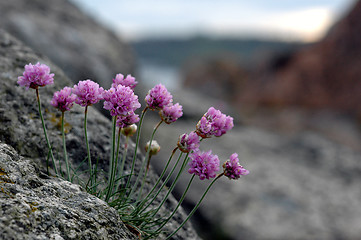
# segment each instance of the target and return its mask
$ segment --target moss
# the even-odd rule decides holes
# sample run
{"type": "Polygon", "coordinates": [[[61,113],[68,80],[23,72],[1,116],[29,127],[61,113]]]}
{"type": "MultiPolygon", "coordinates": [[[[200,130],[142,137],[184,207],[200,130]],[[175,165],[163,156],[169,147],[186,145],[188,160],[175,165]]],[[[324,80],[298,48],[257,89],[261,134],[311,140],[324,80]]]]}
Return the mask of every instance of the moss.
{"type": "Polygon", "coordinates": [[[8,173],[2,168],[0,168],[0,183],[10,183],[14,184],[14,183],[10,178],[8,175],[8,173]]]}

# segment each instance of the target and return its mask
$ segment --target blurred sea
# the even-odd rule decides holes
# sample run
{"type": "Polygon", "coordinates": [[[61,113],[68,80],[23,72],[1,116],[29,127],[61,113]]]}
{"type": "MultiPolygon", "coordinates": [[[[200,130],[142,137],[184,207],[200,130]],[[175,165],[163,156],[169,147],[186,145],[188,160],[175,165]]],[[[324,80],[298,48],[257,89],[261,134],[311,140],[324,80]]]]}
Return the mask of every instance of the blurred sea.
{"type": "Polygon", "coordinates": [[[180,89],[182,85],[181,80],[179,68],[166,65],[159,64],[148,61],[140,60],[138,66],[139,78],[144,82],[145,86],[149,89],[153,87],[157,84],[161,83],[166,86],[169,91],[174,91],[180,89]]]}

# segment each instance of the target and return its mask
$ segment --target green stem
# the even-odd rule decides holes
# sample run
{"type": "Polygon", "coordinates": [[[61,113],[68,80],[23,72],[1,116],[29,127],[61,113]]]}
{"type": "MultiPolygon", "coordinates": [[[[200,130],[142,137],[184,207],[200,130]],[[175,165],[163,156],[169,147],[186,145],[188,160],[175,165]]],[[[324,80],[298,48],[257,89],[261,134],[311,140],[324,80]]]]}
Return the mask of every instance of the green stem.
{"type": "Polygon", "coordinates": [[[174,215],[178,209],[179,207],[182,203],[188,191],[195,176],[194,174],[193,174],[186,188],[186,189],[180,199],[176,207],[173,211],[171,215],[165,220],[155,232],[157,233],[158,232],[164,227],[174,215]]]}
{"type": "Polygon", "coordinates": [[[65,135],[64,126],[64,111],[62,111],[61,121],[61,125],[62,137],[63,143],[64,157],[66,166],[67,176],[67,180],[70,181],[71,181],[70,173],[70,169],[68,159],[66,147],[65,135]]]}
{"type": "MultiPolygon", "coordinates": [[[[116,148],[117,150],[116,154],[115,161],[113,169],[112,178],[112,182],[111,191],[113,191],[113,190],[115,183],[116,175],[116,171],[118,167],[119,151],[120,144],[121,128],[119,128],[118,133],[117,144],[117,148],[116,148]]],[[[111,193],[112,196],[112,192],[111,193]]]]}
{"type": "MultiPolygon", "coordinates": [[[[171,161],[175,153],[178,148],[177,146],[172,152],[164,169],[160,175],[157,181],[151,190],[144,199],[141,203],[138,208],[138,212],[141,212],[145,209],[141,210],[146,202],[150,199],[149,198],[156,188],[160,182],[166,172],[171,161]]],[[[154,200],[154,198],[153,199],[146,207],[147,208],[154,200]]],[[[162,189],[163,185],[162,185],[160,189],[162,189]]],[[[155,197],[156,199],[156,197],[158,194],[155,197]]]]}
{"type": "MultiPolygon", "coordinates": [[[[161,207],[167,199],[170,194],[173,190],[178,180],[186,165],[188,161],[188,157],[189,153],[186,154],[188,155],[186,155],[182,165],[176,177],[168,191],[166,195],[163,199],[162,201],[155,211],[152,215],[152,217],[154,217],[158,211],[159,211],[161,207]]],[[[160,192],[159,190],[157,194],[160,192]]]]}
{"type": "Polygon", "coordinates": [[[225,174],[223,173],[219,175],[209,184],[209,185],[204,193],[201,198],[196,205],[192,210],[187,217],[182,223],[173,233],[166,237],[168,238],[165,239],[169,239],[181,229],[187,221],[191,218],[194,213],[198,208],[206,195],[207,194],[209,190],[216,181],[217,180],[222,176],[225,174]]]}
{"type": "Polygon", "coordinates": [[[41,119],[42,125],[44,132],[45,137],[48,147],[53,164],[54,168],[55,174],[58,175],[57,167],[56,166],[55,159],[53,154],[51,145],[48,139],[46,128],[43,116],[41,110],[41,103],[39,95],[39,91],[37,87],[36,89],[36,94],[38,105],[39,114],[41,119]]]}
{"type": "Polygon", "coordinates": [[[128,149],[129,136],[126,136],[126,138],[124,146],[124,150],[122,158],[121,166],[120,166],[118,175],[120,178],[123,174],[124,167],[127,153],[128,149]]]}
{"type": "Polygon", "coordinates": [[[123,197],[125,193],[124,191],[122,192],[119,191],[122,186],[122,184],[123,172],[126,159],[128,148],[129,136],[126,136],[126,140],[125,141],[123,154],[122,159],[121,165],[118,171],[118,177],[119,181],[118,183],[117,192],[119,192],[119,198],[121,198],[123,197]]]}
{"type": "Polygon", "coordinates": [[[106,196],[105,201],[108,202],[110,198],[112,191],[112,174],[114,170],[114,164],[115,146],[115,135],[116,127],[116,116],[113,116],[112,119],[112,145],[111,152],[109,173],[108,182],[108,187],[106,196]]]}
{"type": "MultiPolygon", "coordinates": [[[[155,133],[163,121],[162,119],[154,128],[150,139],[149,144],[145,158],[143,163],[147,162],[147,164],[143,178],[139,193],[138,192],[138,197],[137,201],[139,201],[139,199],[141,196],[144,185],[149,169],[149,165],[151,157],[150,154],[152,142],[154,137],[155,133]]],[[[139,179],[140,174],[141,175],[140,173],[137,177],[135,185],[134,184],[133,189],[136,189],[139,179]]],[[[142,171],[144,167],[145,166],[142,166],[141,172],[144,172],[142,171]]]]}
{"type": "Polygon", "coordinates": [[[84,117],[84,132],[86,144],[87,152],[88,162],[89,166],[90,182],[90,190],[92,194],[93,192],[93,178],[92,165],[90,151],[88,139],[87,134],[87,118],[88,104],[85,108],[84,117]]]}
{"type": "MultiPolygon", "coordinates": [[[[135,166],[136,156],[137,158],[137,153],[139,142],[141,130],[143,119],[147,110],[148,110],[148,107],[145,107],[141,114],[141,115],[138,127],[136,141],[135,150],[134,148],[134,153],[131,170],[130,174],[127,180],[126,187],[126,189],[128,189],[132,178],[135,166]]],[[[132,191],[128,192],[127,197],[128,198],[131,192],[132,191]]]]}

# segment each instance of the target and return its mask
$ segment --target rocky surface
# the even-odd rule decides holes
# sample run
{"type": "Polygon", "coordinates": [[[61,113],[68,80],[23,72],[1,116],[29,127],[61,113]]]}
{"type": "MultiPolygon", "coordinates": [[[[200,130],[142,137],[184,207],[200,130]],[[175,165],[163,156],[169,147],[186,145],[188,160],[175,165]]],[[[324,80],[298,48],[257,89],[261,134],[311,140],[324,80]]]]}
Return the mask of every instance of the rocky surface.
{"type": "MultiPolygon", "coordinates": [[[[349,147],[330,140],[319,133],[309,130],[300,131],[286,135],[280,134],[277,130],[269,131],[240,124],[236,121],[235,128],[220,138],[202,140],[201,147],[202,151],[212,149],[213,153],[218,155],[223,163],[234,152],[238,152],[241,164],[251,172],[237,181],[231,181],[222,177],[212,188],[193,220],[200,229],[204,239],[335,239],[359,239],[361,232],[360,226],[361,222],[361,191],[359,185],[361,178],[360,152],[353,150],[349,147]]],[[[170,150],[174,148],[179,134],[193,130],[198,119],[187,116],[184,120],[180,120],[170,125],[161,126],[155,136],[162,148],[159,154],[152,159],[152,163],[159,169],[163,168],[165,159],[169,156],[170,150]]],[[[198,118],[211,106],[218,102],[213,99],[208,99],[204,96],[186,94],[186,99],[182,99],[182,93],[174,93],[175,99],[185,105],[183,109],[186,114],[188,108],[192,109],[192,116],[196,115],[195,111],[198,109],[198,118]],[[190,95],[193,99],[190,106],[190,95]]],[[[197,180],[193,183],[187,198],[188,207],[192,207],[198,200],[210,181],[201,181],[197,180]]],[[[177,188],[178,196],[182,193],[190,177],[186,172],[177,188]]],[[[151,123],[155,125],[159,117],[154,115],[151,123]]],[[[152,114],[145,116],[152,119],[152,114]]],[[[227,109],[222,110],[228,114],[227,109]]]]}
{"type": "MultiPolygon", "coordinates": [[[[22,157],[9,158],[6,153],[3,159],[7,161],[25,158],[25,162],[30,162],[35,169],[37,174],[35,178],[41,182],[41,178],[46,170],[46,161],[47,151],[40,119],[38,114],[35,93],[33,89],[26,90],[17,84],[17,78],[24,70],[24,64],[40,62],[50,66],[52,71],[55,75],[53,85],[40,88],[40,98],[42,102],[42,108],[48,131],[48,135],[53,147],[56,158],[62,156],[62,148],[59,127],[59,113],[49,104],[54,92],[71,83],[62,71],[46,58],[37,55],[30,49],[4,31],[0,29],[0,80],[2,85],[0,89],[0,141],[16,149],[12,150],[7,146],[3,146],[10,155],[15,151],[22,157]]],[[[109,162],[111,126],[110,121],[95,109],[91,107],[88,111],[88,135],[92,158],[99,160],[99,167],[107,170],[109,162]]],[[[71,165],[75,167],[86,158],[86,151],[84,141],[83,121],[84,117],[84,109],[75,105],[71,112],[67,112],[65,118],[68,124],[69,131],[66,135],[69,158],[71,165]]],[[[85,211],[91,211],[93,205],[99,202],[103,203],[99,208],[101,210],[105,203],[77,190],[76,186],[51,177],[49,192],[60,192],[54,201],[61,201],[69,195],[76,195],[83,196],[87,199],[94,199],[86,207],[85,211]],[[70,192],[61,193],[66,187],[70,192]]],[[[26,238],[27,234],[33,234],[28,230],[20,231],[21,223],[2,214],[8,221],[2,221],[1,224],[9,223],[5,229],[17,229],[17,239],[26,238]]],[[[189,223],[173,239],[198,239],[197,235],[189,223]]],[[[185,217],[181,208],[173,220],[166,227],[166,231],[173,231],[185,217]]],[[[28,179],[32,178],[23,173],[24,179],[17,179],[20,185],[15,187],[21,189],[29,195],[24,200],[31,197],[31,192],[28,188],[28,179]]],[[[39,207],[34,216],[41,216],[45,218],[54,218],[58,212],[51,213],[46,207],[43,212],[39,207]]],[[[46,234],[50,235],[57,234],[65,238],[65,233],[57,230],[67,228],[67,225],[60,225],[56,228],[49,228],[46,234]]],[[[161,214],[166,214],[178,203],[171,197],[167,204],[166,208],[161,209],[161,214]]],[[[4,175],[9,174],[12,181],[16,180],[14,169],[18,166],[14,162],[13,168],[4,168],[4,175]]],[[[130,169],[131,154],[134,150],[134,142],[129,145],[129,152],[126,164],[126,170],[130,169]]],[[[88,225],[94,225],[94,234],[102,229],[94,219],[94,222],[84,222],[88,225]]],[[[151,182],[157,181],[158,176],[151,170],[148,176],[151,182]]],[[[138,171],[142,157],[141,153],[137,157],[136,171],[138,171]]],[[[5,202],[10,196],[4,192],[0,193],[5,202]]],[[[120,223],[109,223],[109,226],[118,227],[120,223]]],[[[71,218],[73,214],[60,213],[71,218]]],[[[21,198],[14,191],[15,199],[21,198]]],[[[84,164],[80,171],[88,169],[84,164]]],[[[100,223],[105,224],[102,219],[99,215],[100,223]]],[[[11,189],[11,185],[6,185],[7,188],[11,189]]],[[[64,203],[64,208],[69,206],[64,203]]],[[[33,227],[37,229],[35,222],[33,227]]],[[[26,209],[23,214],[28,213],[26,209]]],[[[6,166],[5,161],[2,166],[6,166]]],[[[88,219],[85,215],[83,219],[88,219]]],[[[101,235],[98,239],[103,239],[101,235]]],[[[41,194],[36,196],[40,198],[41,194]]],[[[74,196],[74,200],[78,197],[74,196]]]]}
{"type": "Polygon", "coordinates": [[[24,158],[17,154],[14,148],[4,143],[0,142],[0,184],[1,188],[0,197],[0,235],[2,239],[52,239],[56,240],[69,239],[138,239],[135,235],[131,234],[121,220],[117,212],[103,201],[93,196],[88,194],[77,185],[57,178],[51,177],[41,172],[31,159],[24,158]]]}
{"type": "Polygon", "coordinates": [[[134,72],[135,62],[134,56],[129,46],[122,40],[112,32],[102,26],[77,8],[74,4],[67,0],[56,0],[48,1],[36,0],[32,1],[20,0],[14,0],[10,1],[0,1],[0,26],[38,52],[46,56],[66,73],[74,83],[89,78],[98,82],[108,89],[115,74],[120,72],[127,74],[134,72]]]}

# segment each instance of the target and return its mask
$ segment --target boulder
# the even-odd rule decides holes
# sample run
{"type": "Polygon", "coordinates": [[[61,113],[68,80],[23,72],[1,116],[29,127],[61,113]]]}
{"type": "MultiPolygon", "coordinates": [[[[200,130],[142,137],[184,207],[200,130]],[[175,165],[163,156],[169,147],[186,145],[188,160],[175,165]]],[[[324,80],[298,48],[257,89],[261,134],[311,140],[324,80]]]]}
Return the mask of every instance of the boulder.
{"type": "Polygon", "coordinates": [[[134,73],[135,59],[131,49],[127,44],[112,32],[97,22],[79,9],[71,1],[65,0],[56,0],[48,1],[36,0],[32,1],[20,0],[14,0],[10,1],[0,1],[0,26],[38,52],[46,56],[66,73],[74,83],[80,80],[91,79],[98,82],[106,88],[110,87],[111,82],[115,75],[120,72],[127,74],[134,73]]]}
{"type": "Polygon", "coordinates": [[[2,239],[45,239],[52,239],[56,240],[69,239],[138,239],[135,235],[131,234],[127,228],[122,222],[116,210],[110,207],[103,201],[94,196],[83,191],[80,186],[54,177],[50,177],[42,172],[36,164],[30,159],[22,157],[10,146],[4,143],[0,142],[0,183],[1,189],[0,196],[0,235],[2,239]]]}
{"type": "MultiPolygon", "coordinates": [[[[43,112],[48,131],[48,135],[53,147],[56,158],[62,158],[62,146],[59,125],[59,112],[49,104],[54,92],[71,83],[62,70],[45,57],[41,57],[3,30],[0,30],[0,80],[2,84],[0,91],[0,140],[4,150],[0,160],[1,168],[0,177],[13,181],[15,185],[4,182],[0,194],[0,198],[5,200],[14,199],[14,208],[9,204],[3,206],[0,218],[8,219],[0,222],[1,227],[8,235],[17,230],[17,239],[28,239],[46,226],[51,220],[56,226],[49,228],[43,236],[56,239],[71,239],[72,235],[74,239],[117,239],[122,236],[128,236],[129,232],[120,233],[120,230],[113,230],[121,225],[124,229],[122,222],[106,222],[119,220],[119,216],[101,200],[84,192],[79,186],[51,177],[53,172],[46,178],[46,163],[47,149],[37,108],[35,93],[33,89],[27,90],[17,84],[17,77],[21,75],[26,64],[40,62],[49,65],[55,76],[53,85],[39,88],[43,112]],[[35,214],[30,217],[36,219],[36,222],[17,221],[17,218],[25,214],[35,214]],[[93,227],[89,232],[81,233],[75,231],[76,227],[84,228],[89,225],[93,227]],[[109,238],[98,235],[99,231],[109,234],[109,238]],[[32,206],[32,202],[26,203],[32,196],[36,205],[32,206]],[[56,194],[52,198],[44,193],[48,189],[49,194],[56,194]],[[50,206],[58,202],[63,204],[56,210],[58,205],[50,206]],[[82,222],[75,226],[77,216],[82,222]],[[4,216],[8,213],[12,213],[15,218],[4,216]],[[82,202],[75,203],[76,199],[86,199],[82,202]],[[19,214],[20,207],[26,208],[19,214]],[[21,172],[22,166],[28,170],[21,172]],[[68,216],[69,222],[64,221],[68,216]],[[103,215],[96,218],[96,214],[103,215]],[[86,212],[78,212],[79,209],[86,212]],[[49,204],[44,204],[49,200],[49,204]],[[99,207],[94,206],[99,203],[99,207]]],[[[100,169],[108,170],[110,150],[111,122],[91,106],[88,111],[88,135],[92,158],[98,160],[100,169]]],[[[69,131],[66,135],[69,159],[71,166],[75,168],[85,159],[86,155],[83,126],[84,116],[84,108],[75,105],[71,112],[66,112],[65,117],[69,131]]],[[[200,239],[190,224],[186,224],[177,235],[173,239],[200,239]]],[[[186,216],[181,208],[172,220],[165,227],[165,231],[171,231],[177,228],[186,216]]],[[[167,215],[178,203],[171,196],[159,213],[167,215]]],[[[125,171],[129,171],[135,146],[132,141],[129,145],[125,171]]],[[[148,175],[151,183],[156,181],[159,177],[151,169],[148,175]]],[[[135,171],[139,171],[143,156],[138,152],[135,171]]],[[[80,173],[88,168],[84,163],[79,170],[80,177],[85,176],[80,173]]],[[[105,183],[106,176],[99,175],[100,182],[103,178],[105,183]]],[[[148,184],[144,191],[150,190],[148,184]]],[[[64,173],[64,162],[62,168],[64,173]]],[[[165,237],[160,235],[160,239],[165,237]]],[[[163,192],[160,197],[164,196],[163,192]]]]}

